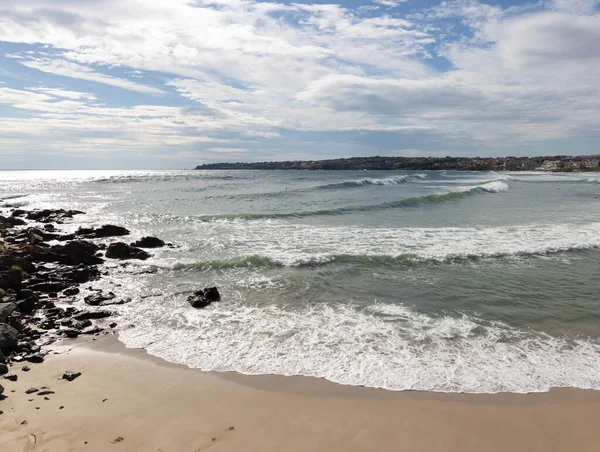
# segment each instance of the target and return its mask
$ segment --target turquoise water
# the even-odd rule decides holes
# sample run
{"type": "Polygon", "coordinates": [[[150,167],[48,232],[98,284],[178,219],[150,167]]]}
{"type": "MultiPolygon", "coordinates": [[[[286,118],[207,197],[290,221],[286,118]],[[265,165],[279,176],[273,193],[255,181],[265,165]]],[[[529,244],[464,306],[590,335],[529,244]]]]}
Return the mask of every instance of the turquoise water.
{"type": "MultiPolygon", "coordinates": [[[[119,223],[131,228],[133,239],[150,233],[173,243],[176,248],[153,251],[153,258],[124,267],[108,262],[111,274],[98,285],[135,300],[118,308],[122,325],[136,325],[121,332],[120,339],[128,346],[141,347],[168,360],[207,370],[318,376],[345,384],[387,388],[455,392],[544,391],[557,386],[600,389],[600,306],[597,270],[600,259],[600,174],[419,172],[198,171],[8,172],[0,172],[0,206],[79,208],[87,213],[78,220],[88,224],[119,223]],[[184,300],[191,290],[215,284],[221,289],[223,301],[204,310],[193,310],[184,300]]],[[[77,226],[65,224],[65,232],[77,226]]]]}

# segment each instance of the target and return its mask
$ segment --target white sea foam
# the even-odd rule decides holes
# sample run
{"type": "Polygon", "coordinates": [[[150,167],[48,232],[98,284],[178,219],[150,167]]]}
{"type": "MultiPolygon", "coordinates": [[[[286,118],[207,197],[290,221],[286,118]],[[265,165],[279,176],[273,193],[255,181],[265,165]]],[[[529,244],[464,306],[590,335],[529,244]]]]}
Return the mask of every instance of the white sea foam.
{"type": "Polygon", "coordinates": [[[294,224],[279,220],[233,221],[206,223],[200,226],[197,242],[190,244],[190,254],[181,253],[177,262],[156,260],[149,262],[181,268],[199,262],[197,249],[202,249],[203,260],[208,261],[232,259],[242,256],[259,256],[284,266],[318,265],[329,262],[337,256],[374,256],[405,257],[442,262],[449,260],[478,257],[483,258],[554,253],[562,251],[579,250],[600,247],[600,223],[578,224],[535,224],[503,227],[441,228],[366,228],[345,226],[325,227],[294,224]]]}
{"type": "Polygon", "coordinates": [[[553,387],[567,386],[600,389],[600,344],[585,340],[569,342],[563,339],[518,331],[500,323],[486,323],[477,318],[431,317],[404,306],[376,304],[366,309],[360,309],[352,304],[315,305],[292,309],[275,306],[249,306],[239,303],[218,304],[202,311],[184,308],[174,299],[165,305],[165,300],[146,299],[144,309],[129,310],[127,321],[135,322],[137,328],[122,331],[119,338],[129,347],[144,347],[152,354],[171,361],[206,370],[233,371],[249,374],[273,374],[323,377],[338,383],[399,390],[418,390],[480,393],[545,391],[553,387]]]}

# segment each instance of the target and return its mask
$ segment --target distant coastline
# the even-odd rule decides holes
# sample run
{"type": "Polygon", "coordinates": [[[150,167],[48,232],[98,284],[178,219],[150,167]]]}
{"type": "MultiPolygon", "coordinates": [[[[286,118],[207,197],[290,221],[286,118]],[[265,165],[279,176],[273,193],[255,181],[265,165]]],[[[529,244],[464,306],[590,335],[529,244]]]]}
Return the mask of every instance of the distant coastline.
{"type": "Polygon", "coordinates": [[[600,171],[600,154],[590,156],[554,156],[486,158],[450,157],[359,157],[323,160],[295,161],[255,162],[250,163],[238,162],[211,163],[197,166],[195,170],[447,170],[472,171],[600,171]]]}

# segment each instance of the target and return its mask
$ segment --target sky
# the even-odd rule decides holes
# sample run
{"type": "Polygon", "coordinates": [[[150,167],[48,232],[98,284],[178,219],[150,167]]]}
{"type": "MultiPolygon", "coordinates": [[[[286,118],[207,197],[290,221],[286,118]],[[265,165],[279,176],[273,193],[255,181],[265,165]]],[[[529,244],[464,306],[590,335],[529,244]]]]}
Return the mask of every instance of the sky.
{"type": "Polygon", "coordinates": [[[600,0],[479,1],[475,0],[367,0],[287,2],[240,0],[0,0],[0,169],[140,168],[190,168],[203,163],[230,161],[301,160],[361,156],[505,156],[600,153],[600,0]]]}

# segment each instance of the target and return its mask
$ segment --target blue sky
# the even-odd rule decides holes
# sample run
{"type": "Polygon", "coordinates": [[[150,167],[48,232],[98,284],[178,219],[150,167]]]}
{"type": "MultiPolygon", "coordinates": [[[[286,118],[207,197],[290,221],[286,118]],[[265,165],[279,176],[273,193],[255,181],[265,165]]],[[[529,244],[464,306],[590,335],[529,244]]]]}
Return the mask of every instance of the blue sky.
{"type": "Polygon", "coordinates": [[[322,1],[298,2],[270,2],[227,0],[3,0],[0,4],[0,168],[188,168],[206,162],[315,159],[375,155],[438,156],[453,155],[478,156],[574,154],[600,153],[600,0],[481,1],[473,0],[354,0],[335,4],[322,1]]]}

